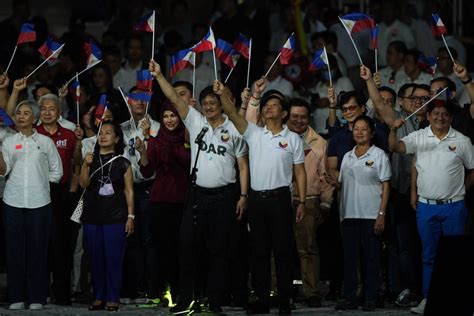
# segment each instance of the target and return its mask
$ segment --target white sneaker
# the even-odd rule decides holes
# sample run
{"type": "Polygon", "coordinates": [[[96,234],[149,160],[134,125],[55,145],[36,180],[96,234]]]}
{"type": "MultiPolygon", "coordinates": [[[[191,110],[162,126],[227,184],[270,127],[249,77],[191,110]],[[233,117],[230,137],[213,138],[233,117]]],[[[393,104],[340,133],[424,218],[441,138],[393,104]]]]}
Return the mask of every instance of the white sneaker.
{"type": "Polygon", "coordinates": [[[43,305],[44,304],[37,303],[33,303],[29,305],[29,309],[32,310],[42,310],[44,308],[43,305]]]}
{"type": "Polygon", "coordinates": [[[424,314],[425,307],[426,303],[426,298],[424,298],[419,304],[419,305],[410,309],[410,312],[416,314],[424,314]]]}
{"type": "Polygon", "coordinates": [[[18,303],[14,303],[10,305],[9,304],[9,309],[12,310],[20,310],[25,309],[25,305],[24,302],[16,302],[18,303]]]}

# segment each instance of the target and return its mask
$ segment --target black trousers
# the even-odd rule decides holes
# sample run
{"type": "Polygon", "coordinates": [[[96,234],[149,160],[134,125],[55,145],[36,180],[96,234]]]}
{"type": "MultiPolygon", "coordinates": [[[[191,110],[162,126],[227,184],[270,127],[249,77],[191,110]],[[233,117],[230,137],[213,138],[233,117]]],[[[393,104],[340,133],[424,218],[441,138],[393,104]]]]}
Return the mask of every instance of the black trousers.
{"type": "Polygon", "coordinates": [[[159,293],[164,292],[169,284],[173,298],[178,294],[179,258],[179,231],[183,212],[184,204],[163,203],[150,202],[151,231],[152,239],[151,247],[155,254],[157,265],[155,268],[156,278],[156,288],[159,293]]]}
{"type": "Polygon", "coordinates": [[[52,218],[49,253],[49,266],[53,276],[52,289],[56,301],[65,302],[69,301],[70,297],[71,285],[72,249],[72,221],[69,219],[72,213],[73,201],[70,197],[69,188],[68,184],[62,184],[50,183],[51,196],[52,218]]]}
{"type": "Polygon", "coordinates": [[[288,305],[290,302],[292,274],[294,247],[294,238],[292,229],[294,221],[294,215],[291,200],[291,193],[289,189],[285,190],[280,190],[277,194],[263,198],[258,192],[251,191],[248,202],[248,215],[250,227],[250,232],[253,260],[252,276],[256,294],[261,304],[269,306],[271,279],[271,253],[273,252],[275,263],[278,294],[280,305],[288,305]]]}
{"type": "Polygon", "coordinates": [[[228,291],[228,281],[230,258],[230,251],[229,247],[231,227],[236,220],[235,212],[237,193],[237,185],[231,184],[214,191],[208,191],[198,188],[192,188],[183,214],[180,231],[180,301],[185,304],[191,302],[197,293],[193,289],[198,289],[200,285],[197,281],[200,275],[207,275],[207,293],[210,304],[223,305],[225,296],[228,291]],[[202,255],[206,255],[207,263],[207,270],[202,263],[202,255]],[[193,214],[197,214],[196,224],[193,228],[193,214]]]}

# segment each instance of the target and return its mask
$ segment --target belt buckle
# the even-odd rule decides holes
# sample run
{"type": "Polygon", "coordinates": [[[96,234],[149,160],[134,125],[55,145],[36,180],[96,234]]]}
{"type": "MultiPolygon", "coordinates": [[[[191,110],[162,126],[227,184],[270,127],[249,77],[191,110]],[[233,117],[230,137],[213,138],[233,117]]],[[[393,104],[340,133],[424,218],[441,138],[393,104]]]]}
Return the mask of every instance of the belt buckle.
{"type": "Polygon", "coordinates": [[[265,198],[269,197],[270,195],[268,191],[266,190],[260,192],[260,197],[265,198]]]}
{"type": "Polygon", "coordinates": [[[435,200],[436,204],[437,205],[441,205],[446,204],[446,201],[441,199],[437,199],[435,200]]]}

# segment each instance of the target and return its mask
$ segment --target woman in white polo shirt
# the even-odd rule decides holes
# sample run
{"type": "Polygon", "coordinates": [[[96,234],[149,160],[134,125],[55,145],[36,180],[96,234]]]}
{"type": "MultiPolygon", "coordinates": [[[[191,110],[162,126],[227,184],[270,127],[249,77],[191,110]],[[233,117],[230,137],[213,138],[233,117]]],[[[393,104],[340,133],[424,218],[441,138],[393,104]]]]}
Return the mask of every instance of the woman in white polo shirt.
{"type": "Polygon", "coordinates": [[[385,212],[389,195],[389,181],[391,174],[389,158],[383,150],[373,145],[372,141],[374,133],[374,121],[366,116],[360,116],[354,121],[353,130],[353,137],[357,145],[343,157],[338,184],[342,186],[341,197],[341,226],[343,238],[344,256],[344,300],[336,305],[336,310],[357,309],[357,301],[358,275],[357,271],[359,255],[363,261],[361,265],[364,269],[364,287],[365,301],[362,310],[371,311],[375,309],[375,302],[379,285],[380,253],[381,234],[385,225],[385,212]]]}
{"type": "Polygon", "coordinates": [[[3,141],[2,152],[0,159],[0,175],[8,176],[3,197],[6,234],[8,298],[11,304],[8,308],[16,310],[25,308],[25,304],[29,304],[29,309],[42,309],[48,294],[48,282],[47,259],[49,234],[52,214],[49,182],[58,183],[63,174],[61,159],[54,143],[50,138],[37,133],[33,127],[38,115],[31,102],[25,101],[16,106],[15,117],[17,133],[8,137],[3,141]]]}

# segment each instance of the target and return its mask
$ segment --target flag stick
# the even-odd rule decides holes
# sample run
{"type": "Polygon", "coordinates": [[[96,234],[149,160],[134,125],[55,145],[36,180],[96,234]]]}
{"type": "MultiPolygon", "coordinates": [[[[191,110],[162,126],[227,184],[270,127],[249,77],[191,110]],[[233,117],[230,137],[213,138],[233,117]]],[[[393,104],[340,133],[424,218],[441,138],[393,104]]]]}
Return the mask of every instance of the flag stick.
{"type": "Polygon", "coordinates": [[[277,55],[275,59],[265,74],[264,77],[267,77],[270,72],[274,66],[276,62],[277,62],[281,55],[281,50],[278,55],[277,55]]]}
{"type": "Polygon", "coordinates": [[[65,44],[63,44],[49,56],[37,67],[29,74],[26,76],[26,80],[27,79],[32,75],[43,65],[50,59],[56,55],[57,53],[61,51],[65,44]]]}
{"type": "Polygon", "coordinates": [[[227,82],[235,67],[233,69],[232,67],[228,74],[225,80],[224,79],[224,83],[228,83],[227,82]]]}
{"type": "Polygon", "coordinates": [[[196,75],[196,54],[197,53],[193,52],[193,66],[192,81],[193,89],[192,94],[192,98],[195,99],[195,93],[196,75]]]}
{"type": "Polygon", "coordinates": [[[453,63],[455,62],[455,61],[451,53],[447,43],[443,34],[441,34],[442,39],[444,43],[448,53],[453,63]]]}
{"type": "Polygon", "coordinates": [[[217,73],[216,57],[215,52],[215,48],[212,49],[213,56],[214,70],[215,76],[215,80],[218,80],[217,73]]]}
{"type": "Polygon", "coordinates": [[[12,62],[17,50],[17,46],[16,44],[12,55],[7,67],[5,71],[5,74],[9,72],[8,71],[12,63],[12,62]]]}
{"type": "Polygon", "coordinates": [[[252,46],[252,39],[250,39],[249,42],[249,55],[247,71],[246,86],[248,89],[249,87],[249,82],[250,68],[251,62],[252,46]]]}
{"type": "Polygon", "coordinates": [[[428,104],[433,100],[436,98],[441,94],[449,88],[447,87],[444,88],[444,89],[439,92],[428,101],[425,103],[415,111],[409,115],[409,116],[404,119],[407,120],[414,115],[428,104]]]}
{"type": "Polygon", "coordinates": [[[378,58],[377,54],[378,52],[377,48],[374,49],[375,57],[375,71],[377,74],[378,70],[378,58]]]}
{"type": "MultiPolygon", "coordinates": [[[[93,64],[92,64],[81,71],[76,75],[79,76],[86,71],[90,69],[101,62],[103,60],[98,60],[98,61],[93,64]]],[[[73,77],[66,82],[66,85],[68,85],[77,77],[75,76],[73,77]]]]}
{"type": "Polygon", "coordinates": [[[147,116],[149,107],[149,103],[151,102],[146,102],[146,107],[145,116],[147,116]]]}
{"type": "MultiPolygon", "coordinates": [[[[80,123],[80,115],[79,110],[80,112],[80,107],[79,100],[77,98],[77,92],[75,91],[76,106],[77,118],[77,124],[79,127],[80,123]]],[[[76,71],[76,80],[78,83],[78,74],[76,71]]],[[[77,90],[77,87],[76,88],[77,90]]]]}
{"type": "Polygon", "coordinates": [[[155,10],[153,10],[153,24],[152,41],[152,52],[151,59],[155,58],[154,57],[155,40],[155,10]]]}
{"type": "Polygon", "coordinates": [[[361,65],[363,64],[362,60],[356,45],[353,39],[349,30],[348,30],[340,17],[338,17],[341,22],[343,25],[350,38],[351,41],[354,47],[361,65]]]}
{"type": "Polygon", "coordinates": [[[133,125],[136,133],[136,136],[138,136],[138,130],[134,121],[130,106],[129,105],[124,93],[121,87],[118,87],[118,91],[119,90],[126,105],[129,112],[131,118],[130,119],[131,124],[133,125]]]}
{"type": "Polygon", "coordinates": [[[333,84],[332,81],[332,77],[330,67],[330,65],[326,49],[325,45],[323,48],[324,48],[324,53],[326,56],[328,64],[327,63],[328,68],[328,72],[330,84],[331,88],[333,84]]]}

